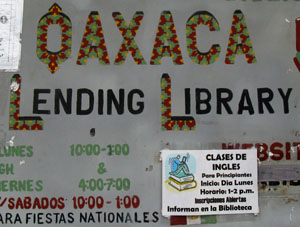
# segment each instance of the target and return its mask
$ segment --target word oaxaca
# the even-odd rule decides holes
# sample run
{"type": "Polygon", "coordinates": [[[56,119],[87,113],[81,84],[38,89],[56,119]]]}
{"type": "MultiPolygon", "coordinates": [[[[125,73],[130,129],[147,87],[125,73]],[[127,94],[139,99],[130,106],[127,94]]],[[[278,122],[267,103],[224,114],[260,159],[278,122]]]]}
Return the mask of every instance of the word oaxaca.
{"type": "MultiPolygon", "coordinates": [[[[58,65],[63,63],[70,57],[72,41],[72,25],[71,20],[67,15],[62,12],[62,8],[55,3],[44,16],[40,20],[38,24],[37,35],[37,55],[40,60],[47,65],[50,72],[55,73],[59,67],[58,65]],[[48,37],[48,28],[52,25],[59,25],[62,31],[61,38],[61,49],[56,52],[49,50],[47,45],[48,37]]],[[[186,41],[187,53],[190,59],[195,63],[201,65],[208,65],[217,61],[221,52],[221,48],[219,44],[213,44],[210,49],[205,52],[201,52],[197,47],[196,32],[198,25],[203,25],[208,27],[210,31],[220,31],[219,21],[210,13],[206,11],[197,11],[190,16],[186,23],[186,41]]],[[[163,57],[171,57],[174,65],[182,65],[184,63],[172,14],[170,11],[163,11],[160,16],[156,36],[154,40],[153,49],[150,59],[150,65],[160,65],[163,57]]],[[[76,63],[78,65],[85,65],[89,58],[99,58],[99,65],[109,65],[110,61],[105,40],[99,13],[93,10],[89,15],[87,21],[76,63]]],[[[146,61],[142,53],[135,40],[135,37],[142,22],[144,15],[143,11],[137,11],[128,25],[120,12],[113,12],[112,16],[123,38],[120,48],[114,60],[114,65],[123,65],[129,52],[137,65],[147,65],[146,61]]],[[[236,10],[233,15],[231,30],[229,36],[227,49],[224,64],[234,64],[236,55],[244,54],[248,64],[256,63],[256,59],[246,22],[244,15],[241,10],[236,10]]]]}
{"type": "Polygon", "coordinates": [[[175,215],[196,215],[227,214],[258,213],[257,167],[256,150],[250,150],[184,150],[165,150],[161,151],[162,162],[163,166],[162,177],[162,213],[164,216],[175,215]]]}

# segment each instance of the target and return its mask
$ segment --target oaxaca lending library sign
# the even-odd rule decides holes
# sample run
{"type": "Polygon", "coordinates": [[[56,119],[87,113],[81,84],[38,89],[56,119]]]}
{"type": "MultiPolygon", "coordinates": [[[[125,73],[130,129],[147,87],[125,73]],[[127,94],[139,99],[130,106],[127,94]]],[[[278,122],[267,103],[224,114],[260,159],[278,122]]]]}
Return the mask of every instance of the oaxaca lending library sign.
{"type": "Polygon", "coordinates": [[[186,199],[183,206],[194,206],[197,202],[200,208],[193,215],[235,214],[265,212],[264,208],[258,209],[258,181],[296,180],[283,172],[274,171],[281,166],[289,166],[290,170],[297,169],[300,158],[299,121],[299,101],[300,41],[299,5],[298,1],[243,1],[233,0],[187,1],[98,1],[52,1],[44,4],[37,0],[0,1],[0,28],[4,31],[0,38],[1,77],[0,122],[0,193],[0,223],[4,225],[29,226],[37,225],[56,226],[142,225],[169,226],[169,220],[163,216],[182,215],[192,215],[194,211],[181,212],[178,194],[194,196],[192,200],[186,199]],[[202,196],[207,191],[219,192],[218,196],[202,196]],[[259,168],[267,167],[268,173],[259,172],[259,168]],[[211,206],[214,200],[218,205],[211,206]],[[259,164],[257,177],[257,159],[259,164]],[[237,206],[244,208],[238,211],[237,206]]]}

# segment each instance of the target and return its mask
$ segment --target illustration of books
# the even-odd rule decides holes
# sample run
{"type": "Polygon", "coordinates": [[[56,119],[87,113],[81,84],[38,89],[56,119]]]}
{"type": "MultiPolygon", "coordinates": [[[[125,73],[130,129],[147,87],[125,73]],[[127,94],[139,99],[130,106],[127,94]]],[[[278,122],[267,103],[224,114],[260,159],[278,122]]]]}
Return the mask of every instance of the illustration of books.
{"type": "Polygon", "coordinates": [[[182,172],[176,176],[170,175],[169,180],[169,185],[170,185],[180,191],[186,190],[189,189],[195,188],[197,185],[196,180],[195,182],[193,174],[187,174],[187,175],[182,172]]]}

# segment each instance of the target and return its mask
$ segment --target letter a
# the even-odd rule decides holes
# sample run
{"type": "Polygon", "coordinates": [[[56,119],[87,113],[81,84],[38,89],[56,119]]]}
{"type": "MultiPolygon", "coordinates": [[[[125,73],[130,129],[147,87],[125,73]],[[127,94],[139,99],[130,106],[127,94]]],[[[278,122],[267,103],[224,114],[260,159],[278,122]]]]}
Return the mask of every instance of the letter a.
{"type": "Polygon", "coordinates": [[[81,44],[81,47],[79,51],[77,62],[78,65],[86,65],[88,57],[89,58],[99,58],[99,64],[102,65],[107,65],[109,64],[109,60],[108,53],[106,48],[106,44],[104,38],[103,31],[100,19],[98,12],[94,11],[92,12],[91,12],[88,18],[85,30],[81,44]]]}
{"type": "Polygon", "coordinates": [[[172,57],[172,59],[175,65],[181,65],[184,63],[183,60],[180,47],[179,44],[171,12],[169,11],[162,11],[161,15],[156,36],[150,63],[152,65],[160,65],[161,63],[161,58],[164,57],[172,57]],[[167,41],[169,45],[165,45],[165,41],[167,41]]]}
{"type": "Polygon", "coordinates": [[[256,63],[256,59],[254,51],[252,45],[244,16],[241,10],[236,10],[233,15],[232,25],[228,42],[228,46],[225,60],[225,64],[234,64],[235,60],[236,54],[241,55],[241,54],[245,54],[246,60],[248,64],[256,63]],[[240,38],[241,43],[238,44],[238,39],[240,38]]]}

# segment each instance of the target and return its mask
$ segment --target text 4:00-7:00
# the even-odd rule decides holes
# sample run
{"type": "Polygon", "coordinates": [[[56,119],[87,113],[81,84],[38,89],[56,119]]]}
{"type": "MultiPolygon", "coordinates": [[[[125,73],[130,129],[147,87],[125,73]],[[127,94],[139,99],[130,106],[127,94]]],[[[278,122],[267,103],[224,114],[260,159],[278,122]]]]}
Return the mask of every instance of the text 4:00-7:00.
{"type": "Polygon", "coordinates": [[[130,188],[130,180],[127,178],[119,178],[115,179],[111,178],[104,179],[100,178],[96,179],[90,178],[92,179],[81,179],[78,187],[82,189],[83,192],[87,190],[92,191],[102,191],[105,189],[110,192],[111,188],[115,188],[118,191],[125,190],[123,191],[128,191],[130,188]]]}

